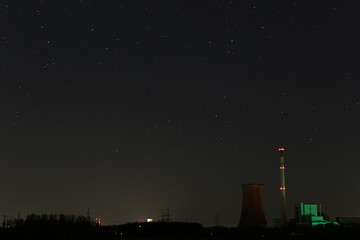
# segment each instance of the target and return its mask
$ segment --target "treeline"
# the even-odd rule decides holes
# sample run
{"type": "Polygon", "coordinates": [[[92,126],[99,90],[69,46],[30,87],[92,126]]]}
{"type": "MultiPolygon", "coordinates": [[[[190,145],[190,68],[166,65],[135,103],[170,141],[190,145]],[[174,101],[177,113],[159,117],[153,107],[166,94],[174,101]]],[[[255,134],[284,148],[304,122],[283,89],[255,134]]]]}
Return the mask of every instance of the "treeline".
{"type": "Polygon", "coordinates": [[[77,225],[90,226],[96,224],[89,217],[72,215],[58,214],[43,214],[39,215],[35,214],[32,214],[23,219],[19,217],[14,219],[15,218],[8,218],[4,215],[2,223],[2,228],[27,227],[26,226],[32,227],[41,226],[56,226],[77,225]]]}
{"type": "Polygon", "coordinates": [[[108,239],[105,233],[88,217],[72,215],[58,214],[49,214],[51,215],[43,214],[40,215],[32,214],[23,219],[19,217],[15,219],[3,217],[2,227],[0,230],[0,239],[47,239],[45,240],[58,239],[108,239]]]}

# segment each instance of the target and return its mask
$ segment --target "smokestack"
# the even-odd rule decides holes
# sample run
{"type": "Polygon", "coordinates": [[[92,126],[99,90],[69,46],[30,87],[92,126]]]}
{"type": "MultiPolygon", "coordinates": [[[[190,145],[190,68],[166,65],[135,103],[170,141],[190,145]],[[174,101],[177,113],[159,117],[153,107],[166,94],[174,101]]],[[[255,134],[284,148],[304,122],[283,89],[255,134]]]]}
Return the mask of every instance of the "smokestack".
{"type": "Polygon", "coordinates": [[[287,223],[287,213],[286,194],[285,175],[285,164],[284,153],[285,149],[283,148],[279,148],[280,158],[280,187],[281,205],[281,211],[282,225],[286,225],[287,223]]]}
{"type": "Polygon", "coordinates": [[[242,209],[240,221],[239,226],[247,228],[258,228],[266,224],[265,214],[264,213],[262,196],[263,188],[263,184],[242,184],[242,190],[243,194],[242,201],[242,209]]]}

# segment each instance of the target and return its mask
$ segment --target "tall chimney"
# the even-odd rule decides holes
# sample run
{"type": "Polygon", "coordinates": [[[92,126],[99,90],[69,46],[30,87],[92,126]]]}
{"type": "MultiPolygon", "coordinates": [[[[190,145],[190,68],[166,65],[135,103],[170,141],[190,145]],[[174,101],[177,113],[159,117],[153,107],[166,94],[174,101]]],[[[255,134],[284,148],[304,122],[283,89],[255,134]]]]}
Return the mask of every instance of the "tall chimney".
{"type": "Polygon", "coordinates": [[[287,225],[287,213],[286,194],[285,175],[285,164],[284,153],[285,149],[283,148],[279,148],[280,158],[280,186],[281,204],[281,211],[282,225],[287,225]]]}

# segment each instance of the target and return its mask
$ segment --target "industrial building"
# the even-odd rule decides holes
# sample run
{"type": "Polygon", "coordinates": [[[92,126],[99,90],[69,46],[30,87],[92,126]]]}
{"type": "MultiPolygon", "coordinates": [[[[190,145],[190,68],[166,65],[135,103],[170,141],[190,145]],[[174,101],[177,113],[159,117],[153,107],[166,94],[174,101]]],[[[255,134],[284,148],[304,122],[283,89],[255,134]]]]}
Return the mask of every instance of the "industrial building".
{"type": "Polygon", "coordinates": [[[331,223],[328,219],[324,219],[324,214],[323,216],[321,204],[317,203],[300,203],[295,206],[295,220],[297,225],[302,226],[311,226],[313,227],[321,225],[325,225],[331,223]]]}

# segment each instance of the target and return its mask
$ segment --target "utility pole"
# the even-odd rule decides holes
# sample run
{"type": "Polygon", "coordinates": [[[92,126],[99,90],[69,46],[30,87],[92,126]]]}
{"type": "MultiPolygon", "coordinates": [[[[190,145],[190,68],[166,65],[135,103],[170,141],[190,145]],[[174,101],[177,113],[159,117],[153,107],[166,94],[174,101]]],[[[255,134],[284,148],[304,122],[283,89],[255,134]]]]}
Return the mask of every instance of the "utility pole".
{"type": "Polygon", "coordinates": [[[3,228],[5,228],[7,227],[7,215],[3,215],[3,224],[2,222],[3,228]]]}
{"type": "Polygon", "coordinates": [[[170,211],[169,206],[166,210],[166,221],[169,222],[170,222],[170,211]]]}
{"type": "Polygon", "coordinates": [[[91,222],[90,209],[88,206],[87,211],[87,221],[90,222],[91,222]]]}
{"type": "Polygon", "coordinates": [[[215,212],[215,220],[214,218],[215,222],[215,227],[219,226],[218,225],[218,219],[219,221],[218,216],[218,212],[215,212]]]}
{"type": "Polygon", "coordinates": [[[162,211],[162,222],[165,222],[165,213],[166,212],[162,211]]]}

